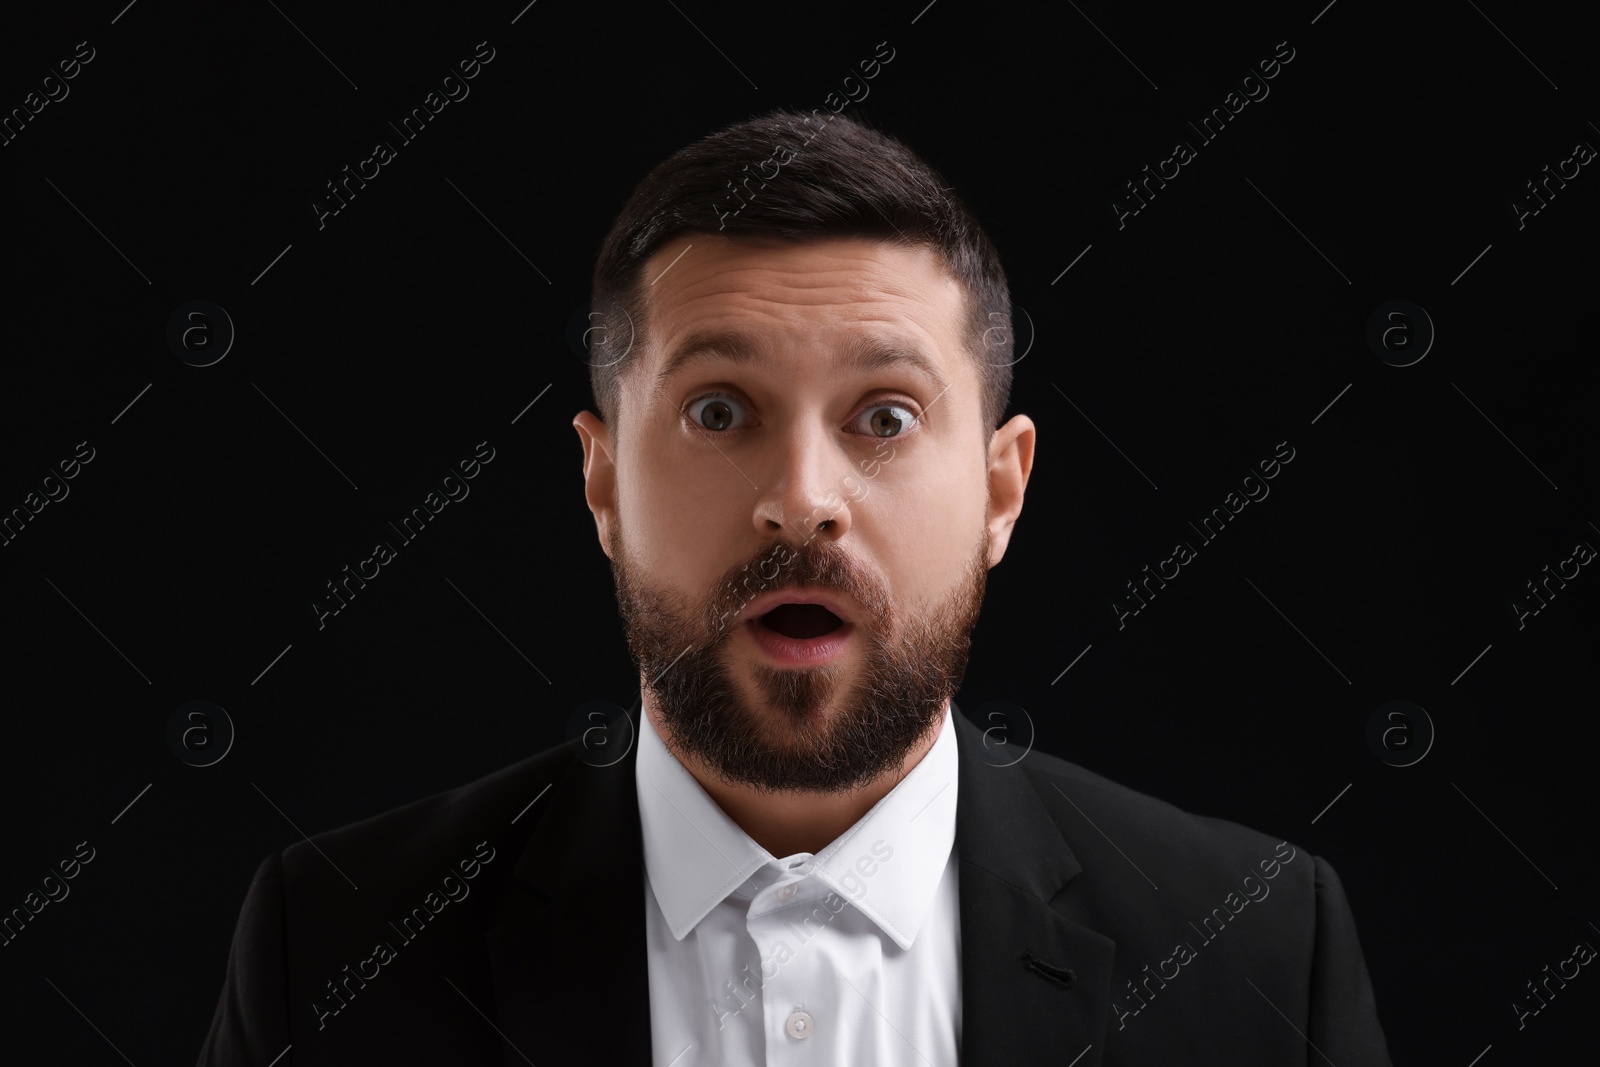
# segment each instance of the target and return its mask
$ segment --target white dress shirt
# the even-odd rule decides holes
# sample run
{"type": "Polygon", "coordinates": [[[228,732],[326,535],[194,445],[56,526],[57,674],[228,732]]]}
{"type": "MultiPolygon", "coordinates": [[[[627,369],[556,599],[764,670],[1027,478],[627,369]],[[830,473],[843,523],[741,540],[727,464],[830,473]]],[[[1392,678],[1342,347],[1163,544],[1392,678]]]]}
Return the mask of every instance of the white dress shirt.
{"type": "Polygon", "coordinates": [[[957,858],[954,845],[957,796],[957,741],[948,701],[938,739],[920,762],[854,825],[820,851],[775,858],[734,823],[668,749],[641,711],[636,778],[644,845],[650,1011],[654,1067],[834,1067],[957,1064],[961,1029],[961,985],[957,858]]]}

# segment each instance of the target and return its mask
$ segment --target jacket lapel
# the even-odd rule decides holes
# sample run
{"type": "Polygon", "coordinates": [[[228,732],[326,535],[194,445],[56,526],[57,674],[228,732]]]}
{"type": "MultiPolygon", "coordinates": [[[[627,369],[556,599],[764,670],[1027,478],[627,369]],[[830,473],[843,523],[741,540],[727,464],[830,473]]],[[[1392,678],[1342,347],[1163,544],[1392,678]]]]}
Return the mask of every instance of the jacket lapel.
{"type": "Polygon", "coordinates": [[[607,767],[592,766],[577,757],[547,795],[548,804],[518,860],[512,884],[487,935],[499,1028],[506,1067],[570,1063],[623,1064],[647,1067],[651,1062],[644,862],[635,777],[636,743],[624,758],[607,767]]]}
{"type": "Polygon", "coordinates": [[[959,907],[961,925],[962,1067],[1012,1067],[1019,1063],[1059,1063],[1087,1067],[1100,1064],[1109,1005],[1114,941],[1056,912],[1050,902],[1082,869],[1022,768],[1025,762],[1012,759],[984,747],[984,732],[953,707],[959,754],[956,848],[960,862],[959,907]]]}
{"type": "MultiPolygon", "coordinates": [[[[651,1055],[643,851],[635,778],[636,745],[610,767],[593,767],[576,758],[548,794],[548,805],[519,857],[514,879],[487,936],[499,1028],[506,1067],[573,1061],[650,1065],[651,1055]]],[[[1082,869],[1022,768],[985,749],[982,730],[951,704],[959,757],[956,845],[959,859],[963,1067],[1014,1067],[1018,1063],[1058,1062],[1090,1067],[1101,1063],[1115,942],[1063,916],[1049,904],[1082,869]]]]}

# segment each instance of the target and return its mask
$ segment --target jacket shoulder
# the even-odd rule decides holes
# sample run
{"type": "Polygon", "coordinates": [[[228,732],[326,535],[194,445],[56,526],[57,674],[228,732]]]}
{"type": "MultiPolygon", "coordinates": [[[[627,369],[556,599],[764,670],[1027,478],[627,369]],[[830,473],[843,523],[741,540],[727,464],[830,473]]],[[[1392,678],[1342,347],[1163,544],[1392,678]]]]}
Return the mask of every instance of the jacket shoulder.
{"type": "MultiPolygon", "coordinates": [[[[1131,1054],[1165,1040],[1165,1034],[1214,1035],[1219,1017],[1257,1042],[1255,1062],[1305,1062],[1297,1037],[1304,1035],[1331,1062],[1387,1067],[1390,1060],[1353,916],[1340,879],[1330,862],[1289,841],[1225,819],[1190,812],[1050,754],[1032,752],[1021,766],[1081,868],[1050,904],[1055,911],[1114,939],[1112,1031],[1137,1063],[1170,1058],[1170,1048],[1150,1057],[1131,1054]],[[1163,1022],[1129,1023],[1147,1011],[1163,1022]],[[1269,1042],[1284,1045],[1277,1054],[1265,1050],[1269,1042]],[[1294,1030],[1278,1026],[1281,1018],[1292,1019],[1294,1030]],[[1182,979],[1188,973],[1205,974],[1201,981],[1182,979]]],[[[1208,1052],[1226,1051],[1218,1037],[1205,1037],[1208,1052]]]]}
{"type": "Polygon", "coordinates": [[[1235,907],[1273,892],[1290,897],[1271,909],[1285,923],[1309,932],[1315,922],[1316,887],[1327,865],[1290,841],[1228,819],[1196,813],[1114,781],[1059,756],[1035,751],[1020,765],[1084,872],[1067,887],[1071,891],[1118,898],[1117,913],[1127,916],[1143,911],[1135,902],[1169,911],[1174,905],[1207,914],[1214,906],[1235,907]]]}
{"type": "MultiPolygon", "coordinates": [[[[391,873],[451,862],[484,837],[504,838],[504,829],[550,784],[559,782],[577,760],[578,741],[569,741],[526,757],[466,783],[303,839],[282,850],[285,879],[291,886],[305,876],[322,877],[320,870],[338,879],[329,866],[330,861],[342,867],[344,859],[357,866],[391,873]]],[[[520,829],[530,828],[536,822],[531,811],[520,829]]]]}
{"type": "Polygon", "coordinates": [[[1091,819],[1115,839],[1113,828],[1132,840],[1162,851],[1175,849],[1193,856],[1209,855],[1216,856],[1270,854],[1282,839],[1231,820],[1189,811],[1168,801],[1129,787],[1063,758],[1035,750],[1021,766],[1043,799],[1052,793],[1058,802],[1063,798],[1079,806],[1080,821],[1091,819]]]}

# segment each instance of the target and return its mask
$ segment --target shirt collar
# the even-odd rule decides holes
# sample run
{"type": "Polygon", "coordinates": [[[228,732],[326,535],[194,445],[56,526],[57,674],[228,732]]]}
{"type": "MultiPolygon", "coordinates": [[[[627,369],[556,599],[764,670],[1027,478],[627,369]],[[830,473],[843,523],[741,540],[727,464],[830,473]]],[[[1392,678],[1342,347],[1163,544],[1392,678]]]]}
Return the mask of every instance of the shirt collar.
{"type": "MultiPolygon", "coordinates": [[[[902,949],[909,948],[927,916],[954,844],[958,769],[957,741],[948,700],[936,741],[921,761],[858,821],[809,860],[810,874],[875,922],[902,949]],[[871,858],[858,870],[863,857],[871,858]]],[[[764,868],[781,871],[791,857],[778,858],[756,843],[724,812],[663,743],[641,706],[636,781],[648,883],[675,939],[682,940],[712,909],[764,868]]]]}

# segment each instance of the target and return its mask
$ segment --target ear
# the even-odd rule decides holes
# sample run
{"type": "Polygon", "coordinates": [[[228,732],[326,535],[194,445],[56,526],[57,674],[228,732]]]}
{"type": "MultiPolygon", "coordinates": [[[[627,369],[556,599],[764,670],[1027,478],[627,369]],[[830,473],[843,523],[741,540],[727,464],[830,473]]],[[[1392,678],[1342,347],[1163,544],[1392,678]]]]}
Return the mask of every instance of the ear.
{"type": "Polygon", "coordinates": [[[1036,431],[1031,419],[1019,413],[996,431],[991,437],[988,454],[988,481],[989,503],[987,522],[990,541],[989,566],[994,567],[1004,555],[1011,531],[1022,509],[1025,489],[1032,469],[1036,431]]]}
{"type": "Polygon", "coordinates": [[[611,538],[616,520],[615,500],[616,468],[607,426],[597,415],[584,410],[574,418],[573,424],[582,442],[586,501],[595,519],[598,537],[602,548],[609,557],[611,538]]]}

